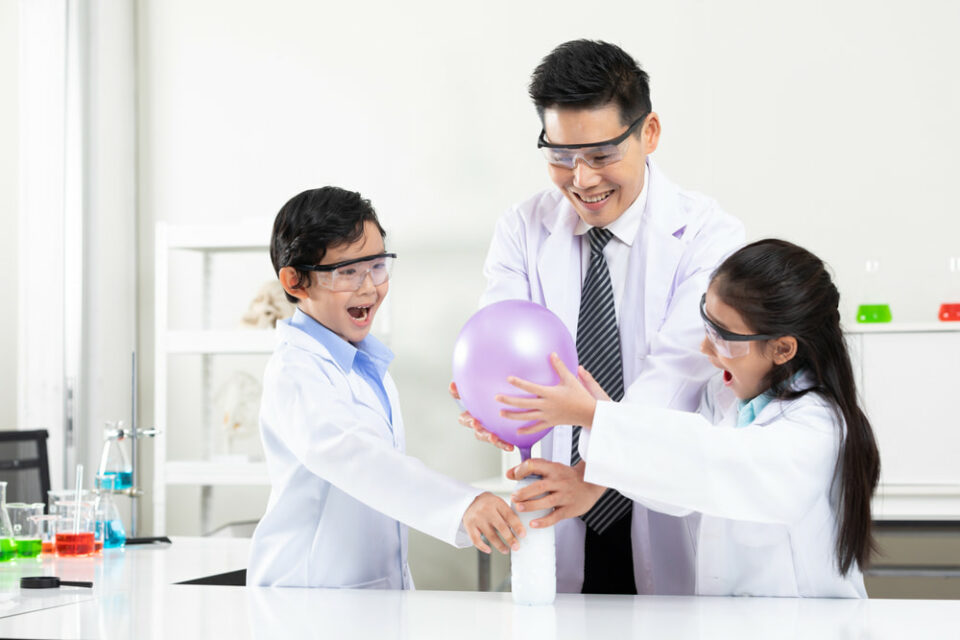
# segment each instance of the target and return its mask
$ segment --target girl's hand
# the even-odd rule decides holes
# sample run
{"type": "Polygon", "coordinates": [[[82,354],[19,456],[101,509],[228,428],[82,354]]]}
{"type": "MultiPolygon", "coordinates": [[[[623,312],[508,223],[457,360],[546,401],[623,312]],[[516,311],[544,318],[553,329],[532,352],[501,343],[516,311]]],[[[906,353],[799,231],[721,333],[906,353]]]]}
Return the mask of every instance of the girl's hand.
{"type": "MultiPolygon", "coordinates": [[[[494,434],[486,429],[468,412],[464,411],[460,415],[458,419],[459,423],[469,428],[473,429],[476,439],[487,442],[505,451],[513,451],[514,445],[503,441],[494,434]]],[[[451,382],[448,391],[455,400],[459,400],[460,397],[455,383],[451,382]]]]}
{"type": "Polygon", "coordinates": [[[521,434],[534,433],[561,424],[579,425],[590,428],[597,401],[595,397],[597,392],[605,396],[599,386],[581,366],[579,372],[584,379],[582,382],[568,370],[557,354],[553,353],[550,357],[551,364],[561,379],[556,386],[544,386],[514,377],[508,377],[508,382],[518,388],[537,397],[512,396],[498,395],[496,401],[522,410],[518,411],[501,410],[500,415],[506,418],[521,421],[538,420],[536,424],[517,430],[521,434]],[[585,382],[592,387],[592,391],[583,383],[585,382]]]}

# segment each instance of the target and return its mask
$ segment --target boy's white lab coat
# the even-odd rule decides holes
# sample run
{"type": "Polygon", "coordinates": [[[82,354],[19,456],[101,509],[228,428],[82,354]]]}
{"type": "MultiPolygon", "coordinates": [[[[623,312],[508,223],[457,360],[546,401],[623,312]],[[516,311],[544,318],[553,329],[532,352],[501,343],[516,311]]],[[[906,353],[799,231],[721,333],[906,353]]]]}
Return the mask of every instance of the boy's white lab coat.
{"type": "MultiPolygon", "coordinates": [[[[855,562],[846,576],[839,575],[836,556],[838,488],[833,481],[843,430],[830,404],[814,392],[792,401],[771,401],[748,427],[735,428],[738,412],[735,400],[718,375],[707,385],[699,413],[673,411],[623,403],[599,402],[591,431],[581,441],[580,450],[587,461],[585,481],[613,487],[652,508],[681,515],[692,510],[700,513],[697,550],[696,594],[701,595],[735,596],[836,597],[866,598],[862,575],[855,562]]],[[[809,386],[809,380],[800,379],[798,388],[809,386]]]]}
{"type": "Polygon", "coordinates": [[[404,454],[404,430],[396,388],[389,374],[383,379],[394,417],[392,426],[372,387],[355,372],[345,372],[322,344],[300,330],[282,322],[277,323],[278,345],[266,368],[260,418],[261,432],[272,489],[267,509],[254,534],[248,568],[248,585],[413,589],[407,561],[407,525],[458,547],[471,545],[460,524],[465,511],[481,491],[426,467],[420,460],[404,454]]]}
{"type": "MultiPolygon", "coordinates": [[[[647,161],[648,195],[637,236],[631,248],[625,290],[620,306],[619,330],[627,401],[694,411],[703,385],[714,369],[698,349],[704,335],[698,305],[715,267],[745,240],[742,223],[722,211],[714,200],[680,189],[663,175],[649,157],[647,161]]],[[[499,220],[484,268],[488,283],[481,306],[505,299],[526,299],[544,305],[560,317],[572,335],[576,336],[581,290],[581,239],[574,234],[579,218],[559,189],[549,189],[512,208],[499,220]]],[[[640,594],[692,594],[694,586],[693,539],[696,516],[682,519],[654,512],[635,503],[632,526],[635,583],[640,594]]],[[[585,524],[577,517],[556,524],[557,587],[560,592],[580,592],[583,580],[585,524]]],[[[569,464],[572,432],[570,426],[558,426],[541,442],[544,458],[569,464]]]]}

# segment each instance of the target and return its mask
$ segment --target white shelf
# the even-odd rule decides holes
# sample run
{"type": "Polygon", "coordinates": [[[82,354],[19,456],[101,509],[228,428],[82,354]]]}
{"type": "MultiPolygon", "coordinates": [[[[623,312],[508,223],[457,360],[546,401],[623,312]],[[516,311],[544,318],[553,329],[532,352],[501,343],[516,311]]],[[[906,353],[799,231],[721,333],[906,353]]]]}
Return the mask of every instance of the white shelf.
{"type": "Polygon", "coordinates": [[[225,354],[272,353],[276,342],[276,332],[271,329],[250,329],[248,330],[213,331],[167,331],[166,336],[166,352],[172,354],[225,354]]]}
{"type": "Polygon", "coordinates": [[[167,485],[236,486],[255,486],[270,485],[270,481],[267,473],[266,464],[261,462],[215,461],[167,461],[165,467],[165,480],[167,485]]]}
{"type": "Polygon", "coordinates": [[[268,248],[272,229],[272,220],[247,220],[231,226],[217,225],[186,225],[166,226],[166,247],[170,249],[184,249],[204,251],[247,251],[268,248]]]}
{"type": "Polygon", "coordinates": [[[853,323],[845,325],[845,332],[849,334],[884,333],[920,333],[943,332],[960,332],[960,322],[946,322],[936,321],[934,322],[905,323],[853,323]]]}

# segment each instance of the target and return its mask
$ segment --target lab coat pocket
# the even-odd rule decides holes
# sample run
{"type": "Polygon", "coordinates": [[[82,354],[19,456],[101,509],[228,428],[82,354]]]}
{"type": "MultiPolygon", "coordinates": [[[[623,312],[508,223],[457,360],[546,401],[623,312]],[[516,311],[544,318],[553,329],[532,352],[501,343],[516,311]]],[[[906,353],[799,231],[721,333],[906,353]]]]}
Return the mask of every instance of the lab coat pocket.
{"type": "Polygon", "coordinates": [[[389,577],[383,577],[383,578],[347,585],[343,585],[338,588],[344,589],[389,589],[389,577]]]}

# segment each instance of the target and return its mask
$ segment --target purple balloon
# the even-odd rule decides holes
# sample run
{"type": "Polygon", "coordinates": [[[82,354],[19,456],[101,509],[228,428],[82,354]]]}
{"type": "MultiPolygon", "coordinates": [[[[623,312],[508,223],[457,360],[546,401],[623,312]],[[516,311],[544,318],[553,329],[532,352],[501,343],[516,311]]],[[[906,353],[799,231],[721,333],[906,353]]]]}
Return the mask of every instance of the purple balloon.
{"type": "Polygon", "coordinates": [[[453,377],[464,407],[490,431],[504,441],[519,446],[523,460],[530,458],[530,448],[548,433],[550,429],[527,435],[518,434],[517,430],[536,421],[522,422],[501,417],[498,411],[511,408],[494,400],[495,395],[528,395],[507,382],[507,376],[514,376],[543,385],[555,385],[560,381],[549,360],[550,353],[556,352],[570,371],[577,371],[578,362],[575,344],[567,328],[557,316],[541,305],[523,300],[507,300],[492,304],[476,312],[463,327],[455,343],[453,359],[453,377]]]}

